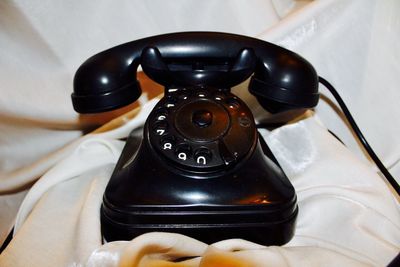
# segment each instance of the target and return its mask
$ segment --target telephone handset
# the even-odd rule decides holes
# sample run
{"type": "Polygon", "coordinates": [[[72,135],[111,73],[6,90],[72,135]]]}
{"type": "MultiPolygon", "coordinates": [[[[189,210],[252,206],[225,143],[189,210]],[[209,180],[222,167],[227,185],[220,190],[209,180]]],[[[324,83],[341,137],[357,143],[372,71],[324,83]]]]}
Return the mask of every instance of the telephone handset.
{"type": "Polygon", "coordinates": [[[180,86],[211,86],[227,89],[242,82],[254,73],[249,89],[251,93],[255,95],[260,103],[265,109],[274,112],[297,108],[310,108],[315,106],[319,100],[318,87],[318,77],[312,65],[295,53],[270,43],[253,38],[232,34],[208,32],[187,32],[155,36],[123,44],[100,53],[90,58],[80,66],[75,76],[72,98],[75,110],[82,113],[92,113],[112,110],[135,101],[141,94],[140,85],[136,78],[137,66],[141,64],[144,71],[149,77],[167,87],[180,86]]]}
{"type": "Polygon", "coordinates": [[[266,143],[257,131],[252,113],[243,101],[230,92],[231,87],[241,83],[252,75],[248,90],[257,98],[263,108],[273,113],[314,107],[318,101],[318,77],[313,67],[299,55],[273,44],[253,38],[232,34],[208,32],[188,32],[161,35],[126,43],[97,54],[84,62],[75,75],[72,99],[75,110],[82,113],[91,113],[112,110],[136,101],[141,92],[136,76],[138,64],[151,79],[165,86],[165,94],[149,115],[139,140],[135,134],[131,134],[104,193],[101,215],[102,232],[106,240],[127,240],[149,231],[162,231],[182,233],[209,243],[228,238],[242,238],[269,245],[277,245],[287,243],[293,237],[298,209],[295,191],[266,143]]]}

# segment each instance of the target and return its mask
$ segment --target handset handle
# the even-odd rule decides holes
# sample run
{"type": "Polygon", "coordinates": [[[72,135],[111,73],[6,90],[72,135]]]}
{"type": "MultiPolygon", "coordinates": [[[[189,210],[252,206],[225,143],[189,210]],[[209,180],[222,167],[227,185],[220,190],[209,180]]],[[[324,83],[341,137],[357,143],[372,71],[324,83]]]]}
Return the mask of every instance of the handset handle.
{"type": "Polygon", "coordinates": [[[140,86],[136,79],[137,66],[141,63],[143,51],[147,48],[152,47],[157,49],[164,60],[172,62],[176,61],[183,62],[187,60],[226,61],[234,62],[243,49],[247,48],[254,52],[256,64],[254,66],[254,76],[252,80],[250,91],[259,98],[272,98],[276,101],[296,106],[297,104],[302,105],[303,101],[297,102],[297,98],[309,100],[307,106],[314,106],[318,100],[318,77],[312,65],[295,53],[270,43],[258,39],[232,34],[212,32],[185,32],[160,35],[126,43],[104,51],[95,55],[84,62],[77,71],[74,80],[74,92],[72,96],[74,107],[78,112],[89,113],[111,110],[135,101],[141,95],[140,86]]]}

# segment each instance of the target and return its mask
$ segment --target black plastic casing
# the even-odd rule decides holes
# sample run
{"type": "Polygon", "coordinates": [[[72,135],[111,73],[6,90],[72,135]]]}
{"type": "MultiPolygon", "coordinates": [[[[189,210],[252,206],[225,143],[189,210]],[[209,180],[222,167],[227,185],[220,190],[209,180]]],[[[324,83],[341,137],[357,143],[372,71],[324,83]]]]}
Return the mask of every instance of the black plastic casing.
{"type": "Polygon", "coordinates": [[[165,97],[158,103],[146,122],[142,137],[130,136],[104,194],[101,216],[102,231],[106,240],[128,240],[147,232],[156,231],[181,233],[209,243],[229,238],[242,238],[266,245],[280,245],[289,241],[294,233],[296,217],[298,211],[295,191],[265,142],[258,133],[250,110],[240,99],[230,93],[230,88],[241,83],[250,77],[249,92],[254,95],[265,110],[275,113],[312,108],[319,102],[318,77],[312,65],[300,56],[279,46],[257,39],[233,34],[210,32],[186,32],[154,36],[123,44],[100,53],[90,58],[82,64],[75,74],[72,98],[74,109],[81,113],[96,113],[115,109],[135,101],[141,94],[140,85],[136,78],[137,69],[140,64],[144,72],[154,81],[165,86],[165,97]]]}
{"type": "MultiPolygon", "coordinates": [[[[105,192],[101,209],[101,224],[103,236],[107,241],[122,240],[129,240],[144,233],[155,231],[180,233],[197,239],[207,243],[211,243],[230,238],[240,238],[267,245],[281,245],[286,243],[294,236],[296,218],[298,211],[295,191],[263,139],[260,135],[252,153],[232,168],[221,172],[209,173],[205,175],[197,174],[189,174],[184,171],[172,168],[152,149],[150,144],[132,135],[129,138],[105,192]]],[[[145,128],[144,135],[149,133],[145,128]]]]}
{"type": "Polygon", "coordinates": [[[310,63],[300,56],[293,52],[268,42],[240,35],[214,32],[183,32],[158,35],[126,43],[104,51],[93,56],[84,62],[77,71],[74,78],[74,91],[72,95],[72,102],[75,110],[81,113],[94,113],[112,110],[134,102],[141,94],[140,84],[136,79],[137,68],[141,64],[146,74],[153,80],[165,86],[206,85],[220,87],[231,87],[240,83],[248,76],[254,73],[249,84],[249,90],[258,100],[263,107],[271,112],[280,112],[292,109],[305,108],[311,108],[317,105],[319,97],[318,88],[318,75],[310,63]],[[199,63],[212,64],[217,63],[220,68],[201,70],[193,70],[191,63],[199,63]],[[233,67],[229,69],[225,69],[219,64],[223,62],[230,62],[233,67]],[[161,64],[157,58],[162,58],[165,64],[161,64]],[[236,59],[242,64],[236,65],[236,59]],[[178,70],[175,63],[180,63],[178,70]]]}

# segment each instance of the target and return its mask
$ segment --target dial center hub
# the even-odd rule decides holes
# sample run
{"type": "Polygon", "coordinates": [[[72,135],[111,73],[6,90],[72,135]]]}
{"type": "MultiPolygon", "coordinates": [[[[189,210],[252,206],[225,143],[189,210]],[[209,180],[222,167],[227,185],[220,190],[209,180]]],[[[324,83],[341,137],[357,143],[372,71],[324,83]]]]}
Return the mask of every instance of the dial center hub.
{"type": "Polygon", "coordinates": [[[207,110],[198,110],[192,113],[192,122],[197,126],[201,128],[208,127],[212,122],[213,117],[211,112],[207,110]]]}
{"type": "Polygon", "coordinates": [[[196,101],[190,102],[182,106],[177,112],[175,118],[175,125],[178,131],[184,136],[194,141],[213,141],[224,135],[228,129],[230,124],[230,120],[228,112],[220,105],[212,101],[204,99],[201,99],[196,101]]]}

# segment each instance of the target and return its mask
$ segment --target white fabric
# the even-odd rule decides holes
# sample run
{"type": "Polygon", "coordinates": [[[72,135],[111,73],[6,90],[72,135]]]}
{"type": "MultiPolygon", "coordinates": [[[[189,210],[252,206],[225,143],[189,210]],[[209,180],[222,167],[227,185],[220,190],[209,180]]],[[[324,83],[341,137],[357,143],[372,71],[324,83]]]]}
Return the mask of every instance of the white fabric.
{"type": "MultiPolygon", "coordinates": [[[[300,54],[312,63],[319,75],[325,78],[333,84],[345,101],[366,138],[393,175],[400,183],[400,144],[399,140],[400,132],[400,110],[398,106],[400,99],[399,85],[400,81],[400,51],[397,45],[400,41],[400,2],[395,0],[376,1],[370,0],[328,0],[313,2],[286,17],[264,32],[257,36],[281,45],[300,54]]],[[[342,114],[331,102],[336,103],[331,95],[324,87],[319,86],[323,96],[315,110],[326,126],[336,134],[361,159],[365,160],[362,150],[346,124],[342,114]]],[[[258,106],[253,98],[246,94],[245,98],[258,106]]],[[[258,108],[256,114],[264,113],[258,108]]]]}
{"type": "Polygon", "coordinates": [[[358,160],[313,117],[280,128],[270,133],[263,129],[262,133],[296,189],[298,195],[299,213],[295,237],[285,247],[265,247],[242,240],[227,240],[209,247],[201,242],[180,235],[156,233],[142,236],[130,242],[111,242],[101,247],[99,212],[103,192],[124,143],[117,140],[142,123],[156,101],[152,101],[145,106],[140,114],[126,125],[106,133],[89,135],[81,138],[73,151],[48,171],[31,189],[25,198],[19,211],[13,240],[0,257],[0,266],[84,266],[140,266],[160,266],[177,258],[199,256],[203,257],[180,262],[181,266],[213,266],[219,261],[245,263],[251,266],[265,266],[266,260],[273,266],[313,266],[321,264],[328,266],[382,266],[389,262],[400,248],[400,213],[396,202],[386,185],[372,169],[358,160]]]}
{"type": "MultiPolygon", "coordinates": [[[[83,116],[73,112],[70,100],[73,74],[80,64],[88,57],[102,50],[124,42],[156,34],[175,31],[196,30],[224,31],[254,36],[280,44],[301,54],[313,63],[318,72],[334,84],[346,101],[367,138],[383,160],[394,172],[394,177],[399,177],[400,143],[397,138],[400,134],[398,101],[400,96],[398,91],[400,63],[400,51],[396,49],[400,34],[400,4],[397,0],[376,1],[372,0],[276,1],[252,0],[251,5],[245,0],[228,1],[176,1],[172,4],[164,1],[121,1],[117,4],[107,1],[96,1],[95,6],[90,0],[73,2],[40,1],[40,4],[21,0],[0,2],[0,96],[0,180],[17,175],[20,169],[29,165],[75,139],[89,126],[101,122],[102,118],[98,116],[83,116]]],[[[360,149],[349,130],[329,105],[323,99],[316,110],[328,128],[332,130],[362,159],[360,149]]],[[[326,97],[331,96],[322,89],[326,97]]]]}
{"type": "Polygon", "coordinates": [[[255,6],[243,5],[244,1],[231,1],[229,5],[221,1],[177,1],[172,5],[163,1],[121,1],[117,4],[111,1],[87,1],[66,2],[42,1],[38,3],[18,1],[0,1],[0,82],[0,181],[18,176],[21,168],[27,168],[36,161],[77,138],[89,127],[104,121],[101,116],[79,115],[72,108],[70,97],[74,72],[85,59],[100,51],[124,42],[164,32],[191,30],[215,30],[240,33],[252,36],[262,31],[277,21],[277,17],[270,1],[254,0],[255,6]],[[193,8],[202,9],[203,12],[187,14],[193,8]],[[166,13],[170,14],[170,18],[164,17],[166,13]]]}
{"type": "MultiPolygon", "coordinates": [[[[108,1],[41,1],[37,3],[20,0],[0,1],[0,159],[0,244],[16,222],[19,230],[9,249],[0,256],[2,260],[17,266],[17,253],[22,265],[31,256],[33,262],[43,256],[42,252],[47,250],[54,266],[83,263],[94,248],[99,247],[98,238],[92,232],[96,219],[93,207],[99,204],[102,187],[106,182],[121,145],[116,139],[127,135],[128,130],[137,127],[144,119],[133,120],[131,125],[117,135],[106,133],[93,140],[91,135],[77,139],[83,132],[107,120],[111,115],[89,116],[78,115],[71,109],[70,96],[74,71],[88,57],[99,51],[121,43],[143,37],[166,32],[190,30],[208,30],[225,31],[254,36],[277,43],[297,52],[309,60],[320,74],[334,84],[345,100],[368,140],[396,178],[400,178],[399,108],[400,52],[397,48],[400,34],[400,2],[395,0],[378,1],[374,0],[266,1],[261,0],[245,1],[121,1],[117,3],[108,1]],[[96,166],[88,164],[86,173],[82,166],[70,167],[70,171],[57,178],[62,163],[75,160],[91,149],[105,155],[96,166]],[[66,229],[57,236],[40,231],[51,225],[50,217],[60,222],[55,207],[65,207],[64,213],[72,215],[60,225],[66,229]],[[16,220],[16,212],[30,185],[50,168],[52,168],[29,193],[16,220]],[[75,234],[89,227],[88,240],[76,238],[75,234]],[[37,257],[25,245],[25,241],[36,247],[37,257]],[[55,240],[60,241],[60,251],[55,251],[55,240]],[[94,214],[86,221],[86,212],[94,214]],[[91,189],[96,196],[88,197],[91,189]],[[60,254],[63,249],[72,253],[60,254]],[[79,174],[82,179],[71,179],[79,174]],[[81,220],[78,228],[76,221],[81,220]]],[[[360,163],[336,146],[330,136],[316,140],[304,138],[300,146],[292,147],[276,143],[270,146],[278,148],[276,154],[298,190],[321,180],[332,183],[329,193],[361,203],[359,207],[373,205],[371,210],[383,213],[374,215],[368,208],[361,208],[363,216],[342,217],[336,212],[308,220],[318,233],[312,233],[325,239],[328,232],[315,224],[329,218],[336,222],[359,219],[361,223],[378,221],[377,225],[385,225],[386,218],[396,226],[383,233],[379,227],[369,236],[389,242],[384,245],[378,241],[366,242],[367,232],[360,232],[359,250],[352,250],[356,238],[349,229],[339,229],[335,236],[345,244],[344,253],[354,260],[379,265],[385,264],[398,248],[398,212],[390,203],[391,195],[380,186],[369,195],[354,189],[377,180],[370,166],[359,171],[360,163]],[[333,187],[343,182],[349,182],[347,193],[333,187]],[[322,158],[311,153],[320,150],[333,150],[322,158]],[[363,175],[368,177],[358,184],[351,184],[363,175]],[[302,155],[310,155],[308,163],[302,155]],[[374,252],[375,246],[380,255],[374,252]]],[[[359,159],[366,160],[353,136],[327,100],[323,98],[315,110],[323,124],[337,134],[359,159]]],[[[266,115],[242,85],[234,91],[247,101],[259,119],[266,115]]],[[[326,262],[332,254],[340,260],[336,243],[324,254],[317,249],[320,245],[316,240],[310,247],[309,255],[327,255],[321,258],[326,262]]],[[[306,124],[313,136],[327,136],[317,124],[307,121],[294,127],[293,140],[302,134],[300,125],[306,124]]],[[[317,202],[330,207],[330,200],[319,200],[310,203],[313,216],[321,209],[317,202]]],[[[270,142],[276,142],[289,130],[278,130],[270,142]]],[[[299,246],[290,255],[304,255],[299,246]]],[[[307,190],[298,194],[307,199],[307,190]]],[[[309,256],[313,264],[319,257],[309,256]]],[[[329,94],[321,87],[323,94],[330,98],[329,94]]],[[[272,253],[273,257],[278,260],[277,253],[272,253]]]]}

